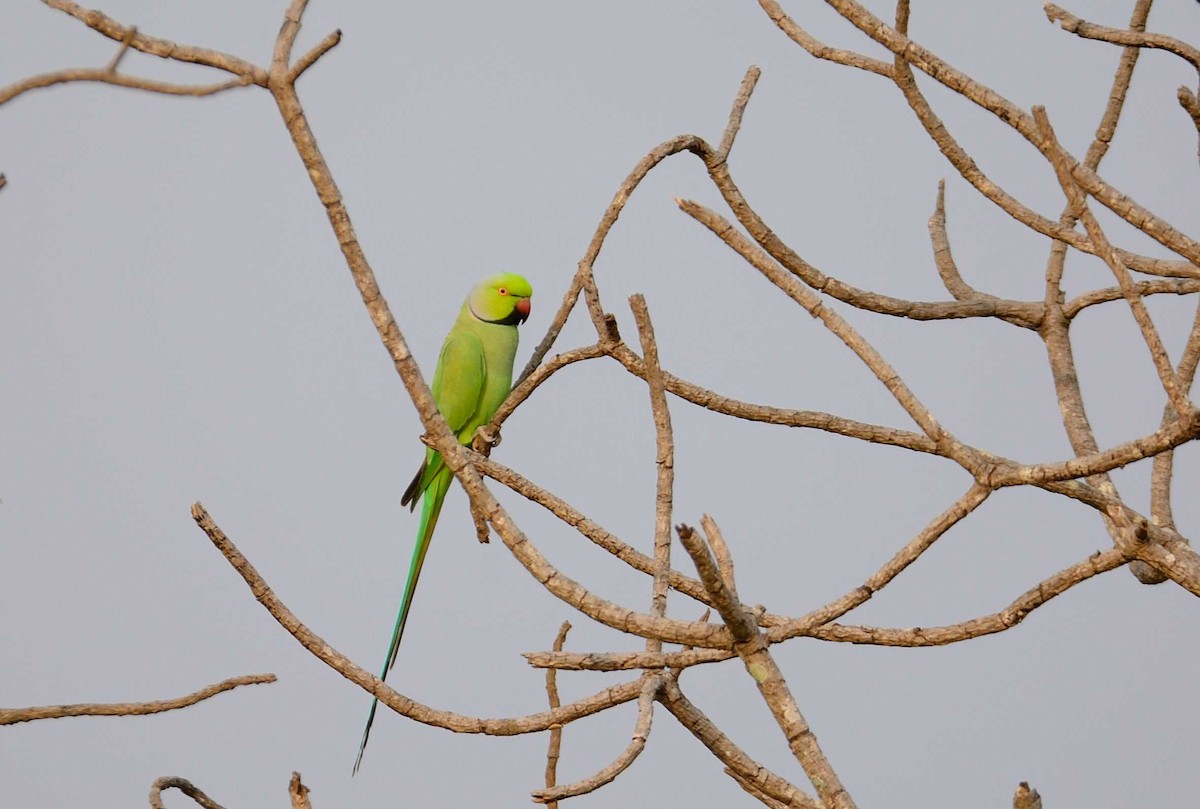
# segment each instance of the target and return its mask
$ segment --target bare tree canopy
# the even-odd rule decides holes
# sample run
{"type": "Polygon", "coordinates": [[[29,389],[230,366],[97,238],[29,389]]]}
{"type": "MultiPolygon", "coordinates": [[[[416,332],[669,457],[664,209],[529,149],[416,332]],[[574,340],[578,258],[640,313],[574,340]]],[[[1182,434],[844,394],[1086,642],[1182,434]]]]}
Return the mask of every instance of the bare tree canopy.
{"type": "Polygon", "coordinates": [[[1194,378],[1200,361],[1200,238],[1192,232],[1200,137],[1198,6],[1153,9],[1151,0],[995,8],[942,2],[617,6],[458,9],[355,8],[293,0],[273,10],[214,4],[168,10],[131,1],[101,10],[46,0],[0,13],[17,42],[0,67],[4,272],[8,473],[1,479],[7,696],[8,707],[0,779],[16,806],[126,801],[149,783],[152,808],[173,790],[200,807],[276,804],[321,805],[608,801],[633,806],[733,803],[833,809],[870,805],[1015,805],[1181,804],[1194,794],[1194,699],[1155,712],[1147,689],[1190,692],[1200,591],[1194,378]],[[512,394],[469,446],[446,425],[427,383],[437,342],[470,281],[500,269],[530,277],[536,300],[512,394]],[[421,435],[457,478],[398,666],[386,684],[371,672],[405,572],[412,521],[396,507],[421,435]],[[351,782],[348,768],[369,694],[384,706],[366,772],[351,782]],[[214,684],[174,699],[122,702],[132,693],[185,692],[199,680],[214,684]],[[66,723],[39,719],[167,715],[66,723]]]}

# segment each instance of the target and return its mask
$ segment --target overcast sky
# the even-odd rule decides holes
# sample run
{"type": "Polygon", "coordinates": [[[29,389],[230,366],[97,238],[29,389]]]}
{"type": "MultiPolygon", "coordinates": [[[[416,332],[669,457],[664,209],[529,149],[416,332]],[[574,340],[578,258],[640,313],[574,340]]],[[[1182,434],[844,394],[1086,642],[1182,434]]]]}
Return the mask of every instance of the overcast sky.
{"type": "MultiPolygon", "coordinates": [[[[0,398],[0,702],[7,706],[169,698],[234,675],[271,671],[280,679],[157,717],[42,721],[0,731],[0,803],[7,807],[138,806],[156,776],[183,775],[227,807],[285,806],[289,773],[300,770],[316,807],[521,806],[542,782],[546,737],[462,737],[381,712],[359,776],[349,776],[370,696],[309,655],[270,618],[188,515],[200,500],[303,622],[371,671],[382,662],[418,521],[398,501],[421,456],[420,424],[357,295],[324,215],[268,93],[249,88],[207,99],[166,98],[108,86],[72,85],[31,92],[0,109],[0,398]]],[[[612,193],[643,153],[680,132],[718,141],[737,85],[751,63],[764,71],[729,166],[751,203],[790,245],[825,272],[860,287],[911,299],[944,300],[925,230],[940,178],[946,177],[950,238],[966,281],[994,295],[1040,299],[1049,244],[991,207],[954,174],[886,80],[814,60],[785,38],[754,2],[333,3],[316,0],[305,16],[298,51],[339,27],[344,40],[299,82],[300,95],[384,292],[426,376],[469,285],[499,269],[524,273],[536,290],[517,365],[541,336],[612,193]]],[[[801,708],[859,806],[1003,806],[1024,779],[1052,806],[1192,806],[1196,793],[1198,603],[1174,584],[1145,588],[1122,569],[1081,585],[1003,634],[935,650],[884,649],[795,640],[775,650],[801,708]]],[[[742,600],[796,616],[857,586],[971,484],[965,472],[945,460],[814,432],[731,421],[672,399],[677,445],[676,523],[714,515],[734,551],[742,600]]],[[[632,199],[596,266],[603,301],[636,343],[626,297],[645,293],[667,370],[740,399],[913,428],[885,390],[836,339],[675,207],[674,196],[720,205],[698,160],[683,154],[659,167],[632,199]]],[[[546,593],[498,543],[477,545],[464,495],[449,495],[391,684],[434,707],[496,718],[545,709],[543,678],[518,653],[549,648],[561,620],[573,621],[569,650],[638,650],[643,643],[592,623],[546,593]]],[[[509,420],[497,456],[646,552],[652,547],[655,448],[644,385],[604,359],[563,371],[509,420]]],[[[1069,457],[1041,341],[1002,322],[907,323],[839,306],[950,430],[976,446],[1030,463],[1069,457]]],[[[848,622],[931,627],[997,611],[1044,577],[1111,544],[1095,511],[1042,492],[1002,490],[848,622]]],[[[1036,2],[990,3],[914,2],[912,37],[1024,108],[1044,103],[1066,147],[1082,156],[1099,119],[1120,50],[1052,27],[1036,2]]],[[[1179,58],[1145,53],[1104,176],[1184,229],[1196,225],[1196,132],[1174,97],[1196,75],[1179,58]]],[[[1155,430],[1164,395],[1126,305],[1116,302],[1081,315],[1073,331],[1089,413],[1103,447],[1155,430]]],[[[616,782],[580,806],[750,805],[716,760],[660,708],[645,754],[616,782]]],[[[286,2],[96,0],[109,15],[146,33],[267,63],[286,2]]],[[[114,43],[33,0],[0,4],[0,85],[63,66],[103,67],[114,43]]],[[[922,77],[933,105],[987,173],[1042,214],[1056,218],[1064,202],[1048,166],[1009,129],[922,77]]],[[[753,756],[803,788],[810,788],[739,662],[688,671],[682,689],[753,756]]],[[[532,540],[566,574],[630,608],[648,609],[650,584],[519,498],[500,493],[532,540]]],[[[629,705],[566,728],[559,780],[572,781],[606,765],[629,741],[635,711],[629,705]]],[[[787,2],[788,13],[826,41],[883,56],[822,4],[787,2]]],[[[1196,449],[1177,453],[1175,517],[1185,535],[1200,521],[1196,449]]],[[[1151,29],[1200,41],[1200,4],[1163,0],[1151,15],[1151,29]]],[[[1195,297],[1149,304],[1175,359],[1194,315],[1195,297]]],[[[121,70],[176,81],[218,81],[215,72],[128,53],[121,70]]],[[[1073,253],[1066,272],[1068,293],[1114,284],[1104,265],[1073,253]]],[[[1069,9],[1100,23],[1124,26],[1132,1],[1080,0],[1069,9]]],[[[564,701],[584,696],[631,675],[561,674],[564,701]]],[[[1148,463],[1114,476],[1130,505],[1148,509],[1148,463]]],[[[1156,256],[1164,250],[1123,226],[1112,230],[1121,245],[1156,256]]],[[[559,341],[563,349],[594,339],[580,312],[559,341]]],[[[673,596],[671,615],[694,620],[695,603],[673,596]]]]}

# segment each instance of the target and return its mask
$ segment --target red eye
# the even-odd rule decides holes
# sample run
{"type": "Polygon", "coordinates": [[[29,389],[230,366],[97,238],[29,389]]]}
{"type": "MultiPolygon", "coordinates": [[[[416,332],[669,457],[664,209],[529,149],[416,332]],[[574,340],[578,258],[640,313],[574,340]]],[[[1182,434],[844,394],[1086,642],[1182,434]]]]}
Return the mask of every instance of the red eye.
{"type": "Polygon", "coordinates": [[[500,287],[497,291],[499,295],[504,296],[508,295],[508,290],[504,287],[500,287]]]}

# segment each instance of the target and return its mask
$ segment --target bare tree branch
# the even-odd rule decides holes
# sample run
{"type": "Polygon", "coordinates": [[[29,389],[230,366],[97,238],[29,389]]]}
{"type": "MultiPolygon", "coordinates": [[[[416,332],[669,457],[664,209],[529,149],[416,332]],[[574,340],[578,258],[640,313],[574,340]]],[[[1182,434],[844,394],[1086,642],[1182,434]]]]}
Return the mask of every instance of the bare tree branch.
{"type": "Polygon", "coordinates": [[[575,797],[593,792],[613,781],[637,759],[645,748],[652,725],[654,699],[661,685],[661,676],[656,674],[647,674],[643,676],[641,693],[639,697],[637,719],[631,742],[611,763],[590,777],[571,784],[535,791],[532,795],[534,801],[540,803],[550,803],[570,797],[575,797]]]}
{"type": "Polygon", "coordinates": [[[291,809],[311,809],[311,805],[308,798],[309,788],[302,783],[300,773],[294,771],[289,782],[289,796],[291,809]]]}
{"type": "Polygon", "coordinates": [[[166,59],[205,66],[231,73],[261,87],[267,87],[267,71],[237,57],[211,49],[179,44],[171,41],[149,36],[136,31],[136,27],[123,25],[99,11],[84,8],[69,0],[41,0],[45,5],[65,13],[112,40],[140,52],[166,59]]]}
{"type": "Polygon", "coordinates": [[[155,780],[151,786],[149,797],[149,803],[152,809],[165,809],[161,794],[165,789],[177,789],[193,800],[203,809],[224,809],[221,805],[209,798],[204,792],[187,780],[176,776],[164,776],[155,780]]]}
{"type": "Polygon", "coordinates": [[[784,735],[793,754],[804,769],[824,805],[829,809],[850,809],[855,805],[821,749],[815,736],[800,711],[754,620],[737,601],[735,594],[722,578],[719,568],[701,537],[687,525],[679,525],[676,530],[682,543],[695,564],[700,578],[710,593],[717,609],[734,638],[734,649],[741,658],[784,735]]]}
{"type": "Polygon", "coordinates": [[[1116,277],[1150,352],[1152,360],[1168,397],[1181,417],[1187,417],[1192,408],[1179,391],[1174,372],[1160,336],[1124,265],[1119,260],[1095,217],[1087,206],[1084,196],[1076,185],[1065,153],[1058,142],[1044,108],[1034,107],[1034,116],[1044,136],[1043,149],[1054,167],[1064,194],[1068,197],[1071,213],[1083,222],[1093,243],[1116,277]]]}
{"type": "Polygon", "coordinates": [[[1042,809],[1042,802],[1039,794],[1036,790],[1031,788],[1027,782],[1021,782],[1013,798],[1013,809],[1042,809]]]}
{"type": "Polygon", "coordinates": [[[756,85],[761,75],[761,70],[756,66],[752,66],[747,70],[734,101],[729,117],[726,129],[714,158],[717,162],[724,162],[728,157],[740,129],[745,109],[756,85]]]}
{"type": "Polygon", "coordinates": [[[824,809],[822,803],[805,794],[797,787],[764,767],[752,759],[727,736],[702,712],[684,696],[674,679],[668,679],[660,701],[684,727],[720,760],[732,777],[740,783],[745,782],[752,784],[764,794],[786,806],[802,809],[824,809]]]}
{"type": "Polygon", "coordinates": [[[72,82],[89,82],[100,83],[169,95],[200,97],[209,96],[228,90],[246,86],[252,83],[249,79],[241,78],[218,83],[198,85],[183,85],[130,76],[101,69],[73,68],[33,76],[0,89],[0,104],[4,104],[29,91],[72,82]]]}
{"type": "Polygon", "coordinates": [[[515,718],[483,719],[430,708],[397,692],[377,677],[358,666],[305,626],[278,598],[267,583],[198,502],[192,510],[194,520],[250,588],[253,595],[282,627],[315,656],[347,679],[365,689],[394,711],[416,721],[456,732],[504,736],[544,731],[638,698],[642,684],[637,680],[613,687],[555,710],[515,718]]]}
{"type": "MultiPolygon", "coordinates": [[[[561,752],[562,726],[554,726],[550,728],[545,773],[545,786],[550,789],[557,785],[557,767],[561,752]]],[[[561,705],[557,684],[557,672],[553,669],[548,669],[546,673],[546,688],[549,707],[552,710],[558,709],[561,705]]],[[[563,621],[556,636],[552,647],[555,652],[562,652],[571,624],[567,621],[563,621]]],[[[547,802],[548,809],[557,809],[557,802],[552,800],[547,802]]]]}
{"type": "MultiPolygon", "coordinates": [[[[630,297],[630,304],[639,333],[644,357],[652,414],[656,435],[656,499],[654,537],[654,577],[651,614],[662,618],[666,614],[670,567],[671,523],[673,508],[674,464],[674,441],[653,327],[645,300],[640,294],[630,297]]],[[[662,652],[662,641],[651,637],[645,646],[647,652],[662,652]]]]}
{"type": "Polygon", "coordinates": [[[340,29],[332,32],[306,53],[293,65],[288,74],[288,83],[295,83],[301,75],[311,67],[327,52],[338,45],[341,41],[342,33],[340,29]]]}
{"type": "Polygon", "coordinates": [[[1148,34],[1143,31],[1116,29],[1094,24],[1075,16],[1056,4],[1046,3],[1044,8],[1048,21],[1060,23],[1062,29],[1082,38],[1107,42],[1128,47],[1160,49],[1167,51],[1185,60],[1200,72],[1200,51],[1175,38],[1159,34],[1148,34]]]}
{"type": "Polygon", "coordinates": [[[760,0],[759,4],[780,29],[799,45],[816,58],[859,69],[884,76],[891,76],[891,66],[884,62],[851,51],[833,48],[823,44],[810,35],[785,13],[775,0],[760,0]]]}
{"type": "Polygon", "coordinates": [[[233,677],[206,687],[183,697],[157,701],[129,703],[93,703],[58,705],[11,709],[0,709],[0,726],[38,720],[82,716],[139,716],[165,712],[187,707],[243,685],[265,684],[276,682],[274,673],[233,677]]]}

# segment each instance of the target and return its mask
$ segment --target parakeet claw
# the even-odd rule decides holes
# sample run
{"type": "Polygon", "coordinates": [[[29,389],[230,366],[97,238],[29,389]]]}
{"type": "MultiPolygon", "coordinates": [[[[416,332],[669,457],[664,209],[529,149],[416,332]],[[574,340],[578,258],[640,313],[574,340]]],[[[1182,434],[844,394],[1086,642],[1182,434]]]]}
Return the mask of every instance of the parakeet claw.
{"type": "Polygon", "coordinates": [[[490,428],[490,425],[484,425],[477,428],[473,443],[473,449],[486,457],[494,447],[499,446],[502,440],[499,432],[490,428]]]}

